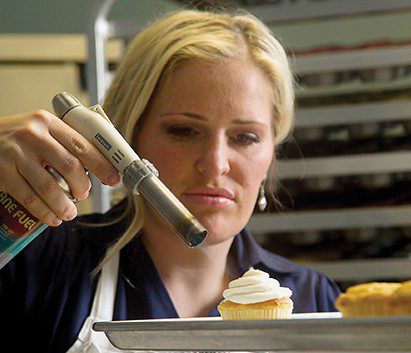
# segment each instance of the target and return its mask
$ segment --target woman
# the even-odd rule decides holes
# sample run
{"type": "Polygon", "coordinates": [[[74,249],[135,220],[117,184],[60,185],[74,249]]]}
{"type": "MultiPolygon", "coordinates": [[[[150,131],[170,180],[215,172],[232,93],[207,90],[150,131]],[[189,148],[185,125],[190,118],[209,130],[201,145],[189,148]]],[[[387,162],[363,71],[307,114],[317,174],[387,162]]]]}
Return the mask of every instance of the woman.
{"type": "MultiPolygon", "coordinates": [[[[334,311],[333,302],[339,290],[332,281],[310,269],[293,263],[260,248],[245,228],[258,198],[264,197],[264,186],[271,192],[276,148],[286,137],[293,125],[293,104],[292,76],[283,48],[260,21],[247,14],[234,15],[192,11],[180,11],[157,21],[136,36],[118,69],[104,105],[105,111],[139,155],[153,163],[160,172],[160,178],[210,232],[200,248],[189,249],[141,198],[130,195],[105,215],[94,215],[62,224],[39,237],[1,272],[2,310],[15,325],[28,328],[42,351],[83,351],[91,345],[109,344],[90,329],[90,323],[96,320],[215,316],[219,315],[216,308],[229,281],[253,267],[262,269],[291,289],[296,312],[334,311]],[[111,298],[99,307],[96,298],[111,298]]],[[[83,164],[110,186],[118,182],[118,175],[89,143],[48,112],[0,119],[2,159],[6,158],[8,169],[0,173],[0,188],[9,192],[49,225],[57,225],[75,217],[74,207],[43,169],[44,163],[60,171],[69,183],[75,198],[84,199],[91,185],[83,169],[83,164]],[[27,144],[18,138],[31,130],[27,144]]]]}

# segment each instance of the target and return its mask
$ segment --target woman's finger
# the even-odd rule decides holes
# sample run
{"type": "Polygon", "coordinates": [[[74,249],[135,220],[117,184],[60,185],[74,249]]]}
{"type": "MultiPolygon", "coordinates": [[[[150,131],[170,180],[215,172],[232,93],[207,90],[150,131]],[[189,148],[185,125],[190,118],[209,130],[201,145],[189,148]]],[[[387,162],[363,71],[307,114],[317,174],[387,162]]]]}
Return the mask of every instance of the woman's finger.
{"type": "MultiPolygon", "coordinates": [[[[50,209],[58,218],[67,221],[73,219],[77,214],[77,209],[66,193],[58,183],[58,182],[44,167],[39,161],[28,161],[23,159],[16,164],[19,173],[30,186],[33,191],[44,202],[37,207],[35,215],[41,217],[49,212],[50,209]]],[[[25,207],[28,204],[24,203],[25,207]]]]}
{"type": "Polygon", "coordinates": [[[56,213],[50,208],[34,190],[26,180],[16,170],[12,173],[14,182],[9,184],[5,191],[11,195],[12,195],[15,200],[24,206],[27,210],[29,212],[41,222],[53,226],[58,226],[62,221],[61,217],[58,217],[56,213]]]}
{"type": "Polygon", "coordinates": [[[61,144],[51,136],[48,138],[40,141],[37,147],[37,154],[42,165],[51,167],[58,172],[68,185],[72,196],[79,201],[83,200],[88,196],[91,186],[91,182],[87,174],[83,165],[83,162],[69,151],[61,144]]]}
{"type": "Polygon", "coordinates": [[[69,151],[82,162],[82,164],[88,168],[96,177],[105,183],[112,186],[116,185],[120,180],[120,176],[118,172],[103,154],[90,142],[80,134],[62,121],[58,124],[54,124],[50,126],[50,134],[69,151]]]}

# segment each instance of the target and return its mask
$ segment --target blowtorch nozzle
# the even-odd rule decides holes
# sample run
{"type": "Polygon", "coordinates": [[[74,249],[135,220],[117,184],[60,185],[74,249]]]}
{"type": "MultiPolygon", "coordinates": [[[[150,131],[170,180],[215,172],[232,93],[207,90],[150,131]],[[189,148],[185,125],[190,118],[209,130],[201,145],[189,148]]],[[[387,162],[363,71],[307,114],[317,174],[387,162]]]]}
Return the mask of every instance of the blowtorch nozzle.
{"type": "Polygon", "coordinates": [[[158,172],[150,162],[139,157],[113,125],[101,107],[96,105],[86,109],[75,97],[68,93],[64,92],[53,97],[53,105],[56,115],[95,145],[121,174],[123,183],[132,194],[140,194],[151,204],[182,239],[191,247],[196,247],[203,241],[207,234],[207,230],[202,225],[171,192],[158,178],[158,172]]]}

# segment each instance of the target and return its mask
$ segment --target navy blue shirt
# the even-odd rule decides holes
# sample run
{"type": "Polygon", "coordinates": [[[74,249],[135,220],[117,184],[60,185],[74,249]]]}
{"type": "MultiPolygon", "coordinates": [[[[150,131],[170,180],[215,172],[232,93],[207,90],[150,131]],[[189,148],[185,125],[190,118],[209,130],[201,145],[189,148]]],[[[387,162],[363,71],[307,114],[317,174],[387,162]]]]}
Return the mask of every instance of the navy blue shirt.
{"type": "MultiPolygon", "coordinates": [[[[88,227],[80,221],[95,222],[104,222],[121,214],[124,202],[105,215],[93,215],[62,224],[59,228],[50,228],[38,237],[6,266],[0,272],[0,311],[3,323],[7,322],[6,329],[1,331],[2,341],[14,342],[13,352],[37,350],[44,352],[65,352],[74,342],[91,308],[98,278],[91,278],[90,273],[97,265],[104,255],[106,249],[125,229],[127,221],[102,227],[88,227]]],[[[235,261],[240,275],[252,267],[268,272],[271,276],[293,291],[294,312],[322,312],[335,311],[334,302],[340,291],[336,284],[327,277],[307,267],[292,262],[261,248],[247,230],[243,230],[235,239],[230,250],[230,255],[235,261]]],[[[128,245],[121,250],[118,282],[114,315],[114,320],[157,318],[174,318],[178,315],[159,274],[144,246],[138,234],[128,245]]],[[[216,304],[208,316],[219,316],[216,304]]]]}

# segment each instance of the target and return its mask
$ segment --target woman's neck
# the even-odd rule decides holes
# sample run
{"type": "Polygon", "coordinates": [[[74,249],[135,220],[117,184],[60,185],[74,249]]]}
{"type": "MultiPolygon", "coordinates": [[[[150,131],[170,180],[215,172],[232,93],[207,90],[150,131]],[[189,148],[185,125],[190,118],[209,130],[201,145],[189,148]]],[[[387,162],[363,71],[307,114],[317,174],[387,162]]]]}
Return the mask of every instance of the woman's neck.
{"type": "Polygon", "coordinates": [[[227,265],[227,260],[229,249],[232,243],[232,239],[222,243],[212,245],[208,245],[206,241],[197,248],[189,248],[176,234],[160,229],[155,233],[145,227],[142,236],[142,240],[146,248],[157,268],[160,272],[169,275],[173,275],[175,271],[178,275],[190,269],[194,271],[220,273],[225,273],[227,265]]]}
{"type": "Polygon", "coordinates": [[[162,227],[157,224],[153,225],[146,224],[143,231],[142,240],[164,283],[176,309],[180,317],[205,316],[221,298],[222,292],[226,287],[232,275],[227,269],[232,266],[228,266],[228,254],[232,239],[223,243],[212,245],[202,244],[197,248],[189,248],[176,234],[172,233],[166,227],[162,227]]]}

